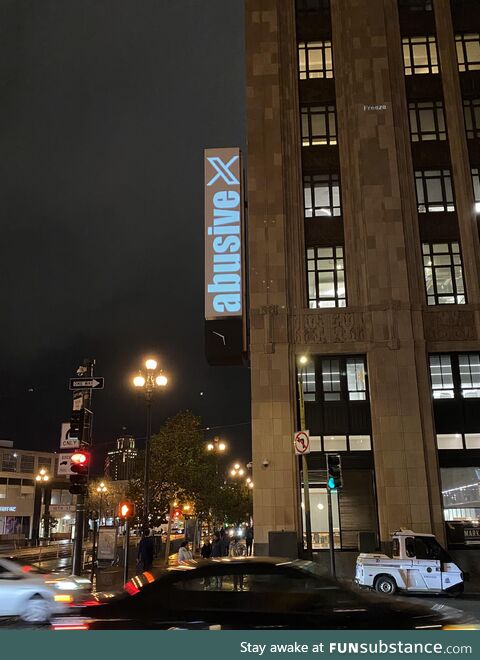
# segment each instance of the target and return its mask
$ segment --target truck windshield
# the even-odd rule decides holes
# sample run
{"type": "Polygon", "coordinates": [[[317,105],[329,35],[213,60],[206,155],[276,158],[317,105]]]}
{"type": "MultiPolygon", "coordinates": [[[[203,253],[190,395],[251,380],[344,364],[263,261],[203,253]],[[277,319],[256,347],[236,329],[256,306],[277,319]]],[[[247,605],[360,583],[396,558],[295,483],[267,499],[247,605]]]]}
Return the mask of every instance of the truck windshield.
{"type": "Polygon", "coordinates": [[[453,561],[448,554],[437,541],[436,538],[416,536],[415,539],[415,555],[417,559],[439,560],[443,563],[448,563],[453,561]]]}

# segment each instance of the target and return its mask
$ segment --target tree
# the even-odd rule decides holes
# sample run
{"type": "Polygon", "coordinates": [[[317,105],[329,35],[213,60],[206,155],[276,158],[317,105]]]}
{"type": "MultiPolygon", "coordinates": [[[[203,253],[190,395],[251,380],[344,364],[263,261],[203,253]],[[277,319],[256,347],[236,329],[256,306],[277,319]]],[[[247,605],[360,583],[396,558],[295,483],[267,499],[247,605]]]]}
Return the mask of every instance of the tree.
{"type": "Polygon", "coordinates": [[[242,483],[236,482],[227,484],[223,484],[220,489],[218,496],[213,507],[213,511],[215,518],[221,525],[232,524],[237,526],[244,522],[248,521],[252,510],[252,503],[251,490],[242,483]]]}
{"type": "Polygon", "coordinates": [[[125,485],[114,481],[109,481],[105,478],[101,479],[99,478],[90,482],[88,486],[88,509],[91,511],[97,511],[99,515],[106,518],[111,516],[114,517],[117,515],[117,507],[119,503],[125,496],[125,485]],[[108,491],[102,493],[97,490],[103,482],[108,491]]]}
{"type": "MultiPolygon", "coordinates": [[[[214,457],[206,454],[200,418],[189,411],[183,411],[168,419],[157,434],[153,435],[150,441],[150,459],[149,482],[150,504],[154,524],[161,522],[169,511],[170,505],[174,500],[193,502],[197,516],[206,518],[211,510],[223,480],[216,473],[214,457]]],[[[128,486],[128,496],[134,500],[138,512],[143,508],[143,475],[140,469],[128,486]]]]}

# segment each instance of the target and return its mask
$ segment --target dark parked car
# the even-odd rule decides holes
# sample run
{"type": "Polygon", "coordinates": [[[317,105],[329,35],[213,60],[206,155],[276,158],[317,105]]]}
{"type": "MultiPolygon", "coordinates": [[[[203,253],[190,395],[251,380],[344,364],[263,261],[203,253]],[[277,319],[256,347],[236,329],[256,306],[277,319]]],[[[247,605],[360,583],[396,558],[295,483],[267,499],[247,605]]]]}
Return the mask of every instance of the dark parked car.
{"type": "Polygon", "coordinates": [[[437,629],[449,625],[461,625],[467,622],[464,614],[453,609],[419,605],[399,598],[391,598],[365,593],[321,575],[317,564],[309,561],[254,557],[238,558],[222,558],[190,562],[154,573],[146,572],[131,579],[126,585],[122,594],[96,594],[96,603],[76,611],[73,617],[54,622],[54,629],[143,629],[196,628],[253,629],[257,628],[300,629],[437,629]]]}

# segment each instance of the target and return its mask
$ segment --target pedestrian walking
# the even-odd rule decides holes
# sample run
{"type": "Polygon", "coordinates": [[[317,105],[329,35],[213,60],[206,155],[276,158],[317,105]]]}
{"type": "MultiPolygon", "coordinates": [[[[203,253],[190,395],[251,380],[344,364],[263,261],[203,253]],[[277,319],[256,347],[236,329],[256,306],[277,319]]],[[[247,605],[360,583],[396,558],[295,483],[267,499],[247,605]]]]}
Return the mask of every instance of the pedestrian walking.
{"type": "Polygon", "coordinates": [[[150,529],[145,528],[141,539],[138,546],[137,563],[137,572],[141,572],[149,570],[152,568],[154,555],[154,539],[150,535],[150,529]]]}
{"type": "MultiPolygon", "coordinates": [[[[224,556],[224,545],[219,533],[216,533],[212,545],[211,557],[216,558],[224,556]]],[[[223,577],[216,574],[215,579],[215,588],[221,590],[223,585],[223,577]]]]}
{"type": "Polygon", "coordinates": [[[249,525],[246,530],[246,552],[247,556],[251,556],[253,551],[253,541],[254,537],[253,530],[253,526],[249,525]]]}

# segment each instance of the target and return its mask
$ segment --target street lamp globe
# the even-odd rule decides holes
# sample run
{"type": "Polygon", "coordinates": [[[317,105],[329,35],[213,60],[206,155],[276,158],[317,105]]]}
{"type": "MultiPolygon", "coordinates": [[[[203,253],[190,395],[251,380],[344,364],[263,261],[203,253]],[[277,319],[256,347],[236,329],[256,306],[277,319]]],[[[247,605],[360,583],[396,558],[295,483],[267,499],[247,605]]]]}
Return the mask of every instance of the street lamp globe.
{"type": "Polygon", "coordinates": [[[242,476],[243,476],[245,471],[243,470],[245,469],[240,469],[238,472],[239,475],[242,476]]]}
{"type": "Polygon", "coordinates": [[[39,475],[36,475],[36,481],[41,481],[42,479],[43,478],[39,475]]]}
{"type": "Polygon", "coordinates": [[[251,490],[254,486],[253,482],[250,481],[248,485],[251,490]]]}
{"type": "Polygon", "coordinates": [[[158,375],[160,376],[157,376],[155,381],[158,387],[164,387],[167,385],[168,381],[167,377],[163,375],[158,375]]]}
{"type": "Polygon", "coordinates": [[[307,356],[303,355],[302,354],[299,359],[300,364],[305,365],[308,361],[308,360],[307,356]]]}
{"type": "Polygon", "coordinates": [[[214,447],[215,446],[211,443],[208,443],[207,446],[207,450],[209,451],[213,451],[214,447]]]}
{"type": "Polygon", "coordinates": [[[144,387],[145,385],[146,380],[145,379],[142,375],[138,375],[133,378],[133,383],[135,387],[144,387]]]}
{"type": "Polygon", "coordinates": [[[237,471],[233,468],[234,469],[231,469],[230,473],[232,477],[236,476],[237,471]]]}
{"type": "Polygon", "coordinates": [[[222,452],[226,450],[226,446],[225,443],[221,442],[222,443],[219,443],[218,447],[219,451],[223,451],[222,452]]]}
{"type": "Polygon", "coordinates": [[[146,369],[150,371],[154,371],[157,367],[157,361],[154,359],[151,358],[146,360],[145,365],[146,369]]]}
{"type": "Polygon", "coordinates": [[[239,470],[240,469],[240,465],[239,463],[235,463],[234,466],[235,470],[239,470]]]}

